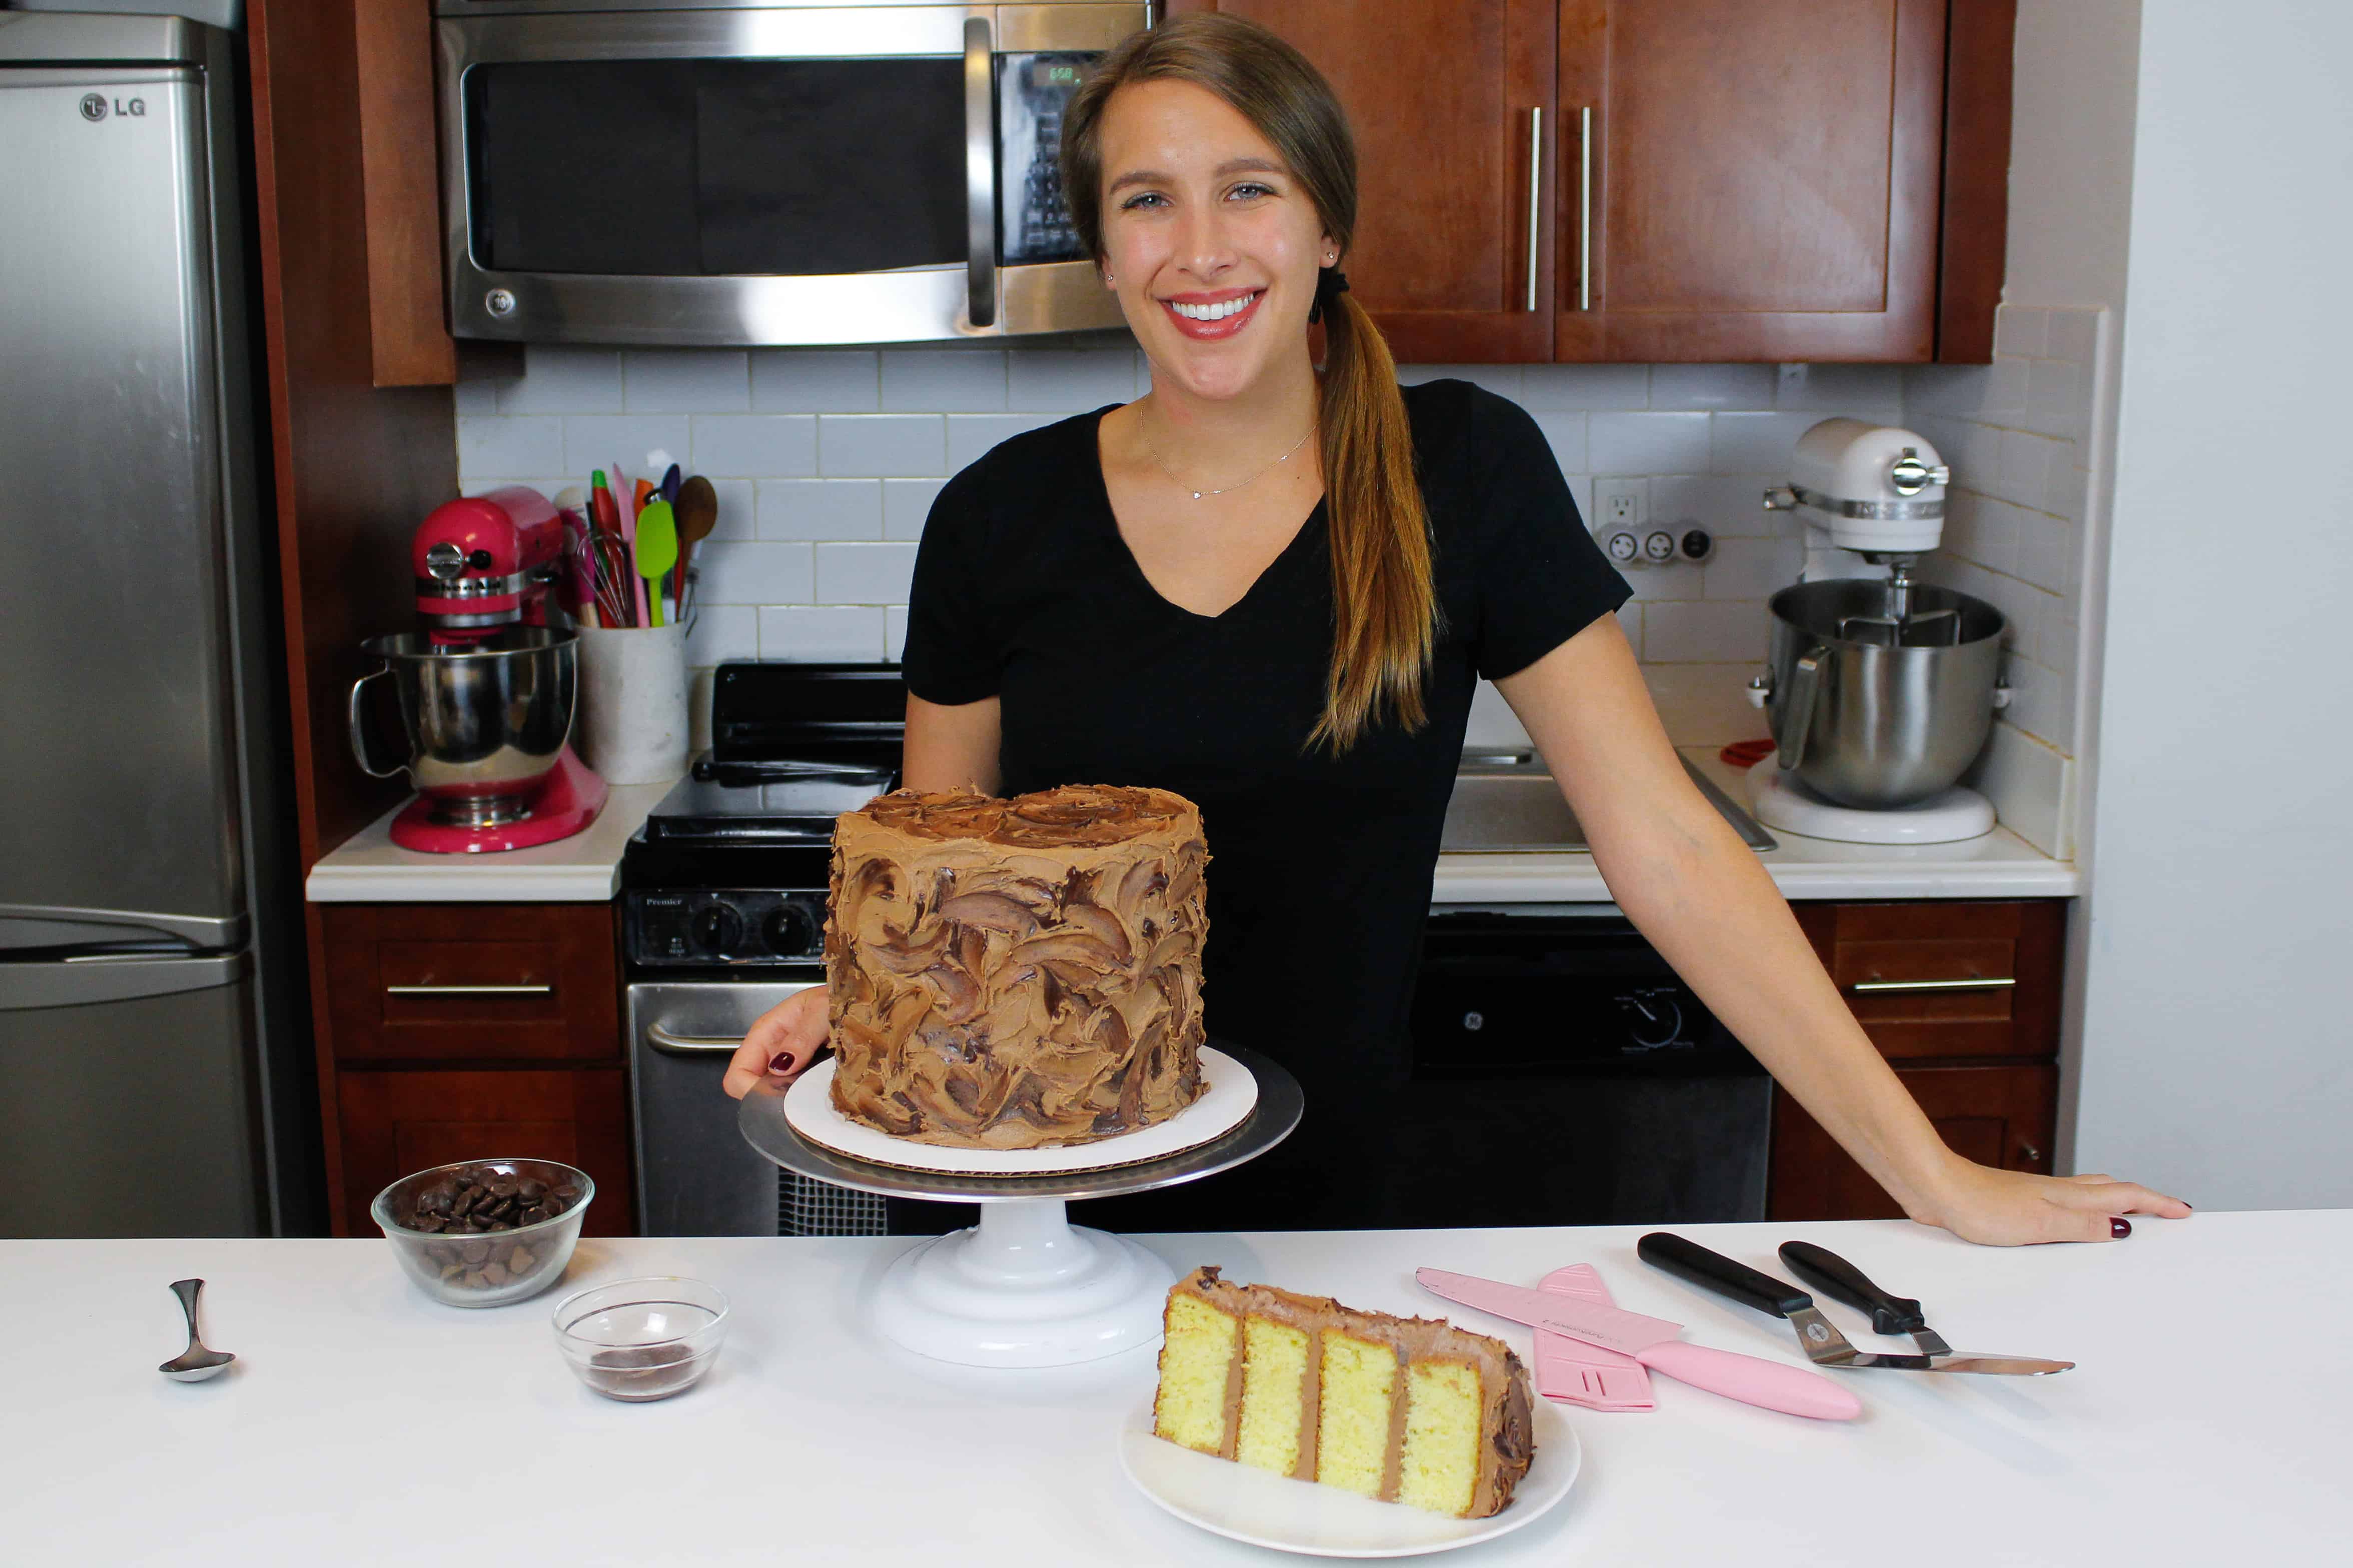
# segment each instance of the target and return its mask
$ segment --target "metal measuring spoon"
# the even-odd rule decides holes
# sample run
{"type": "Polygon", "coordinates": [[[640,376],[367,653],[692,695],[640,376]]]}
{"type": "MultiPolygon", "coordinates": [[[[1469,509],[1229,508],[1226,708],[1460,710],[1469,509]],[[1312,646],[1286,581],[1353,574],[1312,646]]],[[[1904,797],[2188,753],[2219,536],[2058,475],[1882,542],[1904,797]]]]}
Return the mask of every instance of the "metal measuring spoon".
{"type": "Polygon", "coordinates": [[[195,1310],[197,1298],[205,1283],[200,1278],[174,1281],[170,1288],[182,1305],[188,1327],[189,1342],[185,1352],[160,1365],[159,1370],[167,1376],[181,1382],[202,1382],[218,1374],[236,1360],[234,1353],[209,1350],[201,1343],[196,1326],[195,1310]]]}

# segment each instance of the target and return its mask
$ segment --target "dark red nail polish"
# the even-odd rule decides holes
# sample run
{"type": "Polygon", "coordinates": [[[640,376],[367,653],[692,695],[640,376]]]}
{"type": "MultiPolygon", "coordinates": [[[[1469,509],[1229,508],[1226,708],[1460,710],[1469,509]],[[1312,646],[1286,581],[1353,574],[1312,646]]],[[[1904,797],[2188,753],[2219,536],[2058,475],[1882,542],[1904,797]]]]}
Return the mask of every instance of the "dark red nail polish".
{"type": "Polygon", "coordinates": [[[2194,1208],[2194,1205],[2190,1205],[2184,1199],[2183,1204],[2184,1208],[2194,1208]]]}
{"type": "Polygon", "coordinates": [[[768,1069],[772,1074],[780,1075],[791,1072],[797,1058],[792,1052],[782,1052],[774,1056],[768,1065],[768,1069]]]}
{"type": "Polygon", "coordinates": [[[2112,1239],[2121,1239],[2128,1237],[2132,1233],[2132,1227],[2129,1222],[2122,1218],[2112,1217],[2110,1222],[2112,1239]]]}

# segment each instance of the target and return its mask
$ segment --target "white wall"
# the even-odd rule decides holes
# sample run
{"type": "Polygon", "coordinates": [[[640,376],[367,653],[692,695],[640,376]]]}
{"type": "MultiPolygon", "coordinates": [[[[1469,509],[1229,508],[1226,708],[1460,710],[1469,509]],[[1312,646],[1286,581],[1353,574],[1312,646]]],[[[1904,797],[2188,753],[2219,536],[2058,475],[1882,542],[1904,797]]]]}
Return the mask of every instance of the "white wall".
{"type": "Polygon", "coordinates": [[[2129,261],[2130,310],[2123,323],[2115,493],[2094,778],[2086,813],[2094,856],[2075,1166],[2126,1173],[2211,1208],[2353,1204],[2353,813],[2348,810],[2352,716],[2344,655],[2353,589],[2353,501],[2337,471],[2347,450],[2348,257],[2353,257],[2353,100],[2341,63],[2353,53],[2353,10],[2337,0],[2149,0],[2141,16],[2129,261]]]}

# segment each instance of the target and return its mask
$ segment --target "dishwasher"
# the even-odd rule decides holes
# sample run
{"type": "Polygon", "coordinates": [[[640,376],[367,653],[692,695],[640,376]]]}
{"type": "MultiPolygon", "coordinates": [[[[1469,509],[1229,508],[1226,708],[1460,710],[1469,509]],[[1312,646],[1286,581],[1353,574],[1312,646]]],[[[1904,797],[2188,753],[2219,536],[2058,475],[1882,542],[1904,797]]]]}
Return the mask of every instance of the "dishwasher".
{"type": "Polygon", "coordinates": [[[1394,1227],[1706,1223],[1763,1220],[1774,1085],[1768,1075],[1613,905],[1433,906],[1410,1015],[1411,1079],[1398,1128],[1382,1223],[1394,1227]]]}

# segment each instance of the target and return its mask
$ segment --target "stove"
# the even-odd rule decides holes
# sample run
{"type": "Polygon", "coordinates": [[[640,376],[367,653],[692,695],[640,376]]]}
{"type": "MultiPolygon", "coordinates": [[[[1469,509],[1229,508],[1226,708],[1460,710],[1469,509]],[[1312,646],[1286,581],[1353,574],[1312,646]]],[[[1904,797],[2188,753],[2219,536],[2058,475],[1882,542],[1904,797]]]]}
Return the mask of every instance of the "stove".
{"type": "Polygon", "coordinates": [[[622,931],[635,1110],[639,1215],[646,1235],[872,1235],[887,1229],[886,1201],[779,1171],[747,1145],[735,1130],[735,1105],[720,1089],[726,1062],[754,1019],[797,991],[823,982],[822,951],[834,818],[897,786],[906,692],[897,666],[873,664],[730,663],[714,673],[711,750],[652,811],[621,858],[622,931]]]}

